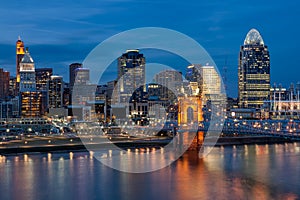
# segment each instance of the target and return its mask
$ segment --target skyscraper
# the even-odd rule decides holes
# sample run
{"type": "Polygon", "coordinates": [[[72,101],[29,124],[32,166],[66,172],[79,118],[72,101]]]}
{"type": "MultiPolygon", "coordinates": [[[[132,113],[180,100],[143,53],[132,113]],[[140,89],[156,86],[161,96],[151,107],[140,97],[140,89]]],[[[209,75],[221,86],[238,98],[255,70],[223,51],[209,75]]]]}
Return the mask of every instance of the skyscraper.
{"type": "Polygon", "coordinates": [[[205,65],[207,66],[201,66],[201,71],[202,79],[201,83],[202,87],[202,92],[203,96],[206,95],[217,95],[221,94],[221,78],[214,66],[205,65]]]}
{"type": "Polygon", "coordinates": [[[8,97],[9,93],[9,88],[10,74],[11,73],[7,72],[0,68],[0,99],[6,99],[4,98],[8,97]]]}
{"type": "Polygon", "coordinates": [[[179,91],[182,85],[183,78],[181,72],[174,70],[165,70],[155,74],[154,78],[154,82],[162,86],[160,92],[161,90],[160,98],[166,100],[170,100],[170,101],[174,100],[175,96],[179,91]]]}
{"type": "Polygon", "coordinates": [[[63,77],[61,76],[51,76],[50,80],[48,82],[48,107],[51,108],[59,108],[63,107],[63,77]]]}
{"type": "Polygon", "coordinates": [[[81,68],[82,68],[82,64],[80,63],[72,63],[69,67],[69,85],[70,89],[72,89],[75,81],[76,75],[75,73],[76,69],[81,68]]]}
{"type": "Polygon", "coordinates": [[[189,87],[191,91],[189,92],[193,95],[199,95],[201,94],[202,82],[201,84],[202,78],[201,70],[202,66],[203,65],[197,64],[192,64],[187,67],[185,78],[189,81],[189,87]]]}
{"type": "Polygon", "coordinates": [[[270,98],[270,58],[268,48],[265,44],[259,32],[255,29],[251,29],[248,33],[244,41],[244,45],[241,47],[239,57],[238,77],[239,101],[239,107],[244,108],[261,108],[265,101],[268,101],[270,98]]]}
{"type": "Polygon", "coordinates": [[[86,68],[78,68],[76,69],[75,70],[75,77],[74,84],[80,84],[78,85],[87,84],[90,82],[90,70],[86,68]]]}
{"type": "Polygon", "coordinates": [[[36,89],[35,68],[34,62],[32,58],[29,53],[28,49],[26,49],[25,53],[20,63],[20,98],[21,116],[26,118],[30,118],[41,117],[44,113],[46,110],[46,102],[45,96],[42,92],[38,92],[36,89]]]}
{"type": "Polygon", "coordinates": [[[10,76],[9,85],[9,96],[16,96],[18,95],[17,84],[16,77],[12,76],[10,76]]]}
{"type": "Polygon", "coordinates": [[[20,35],[16,43],[16,71],[17,85],[19,84],[20,80],[20,63],[22,59],[24,56],[25,52],[24,47],[24,42],[21,40],[20,35]]]}
{"type": "Polygon", "coordinates": [[[71,92],[71,97],[72,97],[71,101],[72,105],[79,104],[83,104],[87,101],[94,99],[97,87],[97,85],[95,84],[90,84],[90,70],[86,68],[77,68],[75,71],[75,78],[74,82],[73,89],[71,92]]]}
{"type": "Polygon", "coordinates": [[[25,53],[20,63],[20,92],[29,91],[36,91],[36,86],[35,69],[34,62],[27,48],[25,52],[25,53]]]}
{"type": "Polygon", "coordinates": [[[122,56],[118,58],[118,94],[119,100],[118,98],[118,103],[128,103],[131,96],[132,96],[133,92],[141,86],[145,86],[145,58],[142,53],[141,55],[138,50],[127,50],[126,53],[122,54],[122,56]]]}
{"type": "Polygon", "coordinates": [[[51,68],[36,68],[35,71],[36,82],[36,86],[37,90],[47,90],[47,83],[50,79],[50,77],[51,77],[53,73],[53,69],[51,68]]]}
{"type": "Polygon", "coordinates": [[[201,77],[201,70],[200,72],[202,65],[198,64],[191,64],[193,65],[189,65],[186,70],[186,74],[185,76],[186,80],[190,81],[191,82],[198,82],[200,85],[201,77]]]}

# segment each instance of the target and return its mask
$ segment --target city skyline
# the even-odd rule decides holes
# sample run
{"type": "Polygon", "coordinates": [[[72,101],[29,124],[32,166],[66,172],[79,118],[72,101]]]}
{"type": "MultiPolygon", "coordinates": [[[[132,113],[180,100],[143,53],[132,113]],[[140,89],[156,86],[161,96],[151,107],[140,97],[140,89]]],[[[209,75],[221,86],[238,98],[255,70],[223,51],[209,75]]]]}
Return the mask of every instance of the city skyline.
{"type": "Polygon", "coordinates": [[[299,159],[300,153],[300,59],[298,52],[300,28],[298,24],[300,1],[241,1],[235,0],[185,1],[163,0],[156,1],[142,0],[56,0],[48,1],[28,0],[24,1],[3,1],[0,8],[0,121],[0,200],[11,199],[95,199],[106,200],[141,199],[145,200],[174,199],[184,200],[197,199],[300,199],[299,159]]]}
{"type": "MultiPolygon", "coordinates": [[[[36,1],[29,1],[25,5],[14,2],[4,3],[1,14],[5,20],[1,25],[2,30],[6,30],[0,40],[0,50],[2,54],[0,61],[0,66],[14,73],[15,48],[14,44],[17,37],[21,34],[26,46],[30,47],[32,53],[35,57],[37,68],[44,67],[53,67],[56,73],[66,77],[65,68],[73,62],[82,62],[86,55],[99,43],[109,37],[122,31],[137,27],[154,26],[170,28],[181,32],[193,38],[206,48],[216,63],[220,71],[223,72],[223,66],[227,67],[227,80],[229,87],[229,96],[237,97],[237,73],[239,47],[243,42],[245,34],[252,28],[257,28],[269,46],[272,59],[271,64],[271,83],[275,82],[287,85],[298,82],[297,69],[298,58],[295,50],[299,43],[296,38],[299,32],[299,28],[295,27],[293,20],[296,15],[299,2],[289,2],[282,6],[279,2],[272,2],[272,10],[267,2],[260,2],[256,1],[246,2],[194,2],[187,4],[177,2],[176,4],[170,1],[163,1],[152,3],[145,1],[113,1],[85,2],[83,6],[81,1],[71,2],[67,11],[64,7],[68,2],[51,1],[39,6],[36,1]],[[283,74],[279,73],[284,65],[292,69],[283,74]],[[161,17],[165,20],[153,20],[161,17]],[[136,12],[125,12],[132,9],[136,12]],[[167,12],[172,10],[178,12],[167,12]],[[171,23],[175,20],[177,24],[171,23]]],[[[182,70],[187,66],[181,66],[182,70]]]]}
{"type": "MultiPolygon", "coordinates": [[[[107,82],[108,82],[116,78],[117,68],[115,65],[117,65],[116,60],[117,62],[117,59],[109,66],[108,71],[104,72],[109,75],[109,78],[106,77],[103,79],[108,81],[104,83],[102,79],[100,80],[99,84],[107,84],[107,82]]],[[[163,52],[164,53],[160,54],[161,52],[151,52],[151,49],[150,51],[150,57],[156,59],[160,58],[158,57],[160,56],[165,57],[165,59],[169,56],[168,53],[163,52]],[[157,54],[159,55],[154,55],[157,54]]],[[[228,70],[224,68],[222,69],[218,68],[219,72],[223,79],[224,83],[225,84],[226,84],[227,91],[228,93],[228,85],[230,88],[230,84],[227,84],[226,83],[228,78],[226,73],[225,75],[223,70],[228,70]]],[[[20,36],[18,36],[18,39],[15,48],[17,48],[17,56],[18,54],[18,48],[19,50],[18,42],[21,41],[24,49],[26,48],[26,51],[28,51],[29,46],[25,45],[24,46],[24,41],[22,40],[20,36]]],[[[54,73],[55,75],[59,75],[63,77],[64,78],[64,82],[69,83],[71,82],[67,81],[70,74],[64,74],[54,73]]],[[[12,71],[8,70],[5,70],[5,66],[1,68],[10,73],[10,76],[16,77],[16,75],[12,69],[12,71]]],[[[36,67],[37,70],[50,69],[54,69],[54,71],[58,71],[57,69],[53,68],[36,67]]],[[[71,65],[81,65],[81,67],[85,67],[80,63],[73,62],[68,65],[67,68],[71,65]]],[[[249,34],[254,31],[258,31],[255,29],[250,29],[247,36],[245,40],[246,40],[249,34]]],[[[186,69],[183,68],[180,72],[184,74],[187,72],[186,69]]],[[[232,91],[229,90],[229,97],[231,97],[235,98],[237,96],[232,96],[230,95],[232,91]]],[[[270,85],[272,88],[272,85],[276,84],[276,82],[271,82],[270,85]]],[[[145,50],[141,50],[142,54],[145,51],[147,52],[147,49],[145,50]]],[[[153,73],[155,72],[150,72],[148,68],[147,72],[153,73]]],[[[151,81],[147,80],[147,83],[151,83],[151,81]]],[[[287,84],[288,85],[283,85],[286,87],[290,86],[287,84]]],[[[187,62],[185,61],[181,61],[181,63],[187,62]]],[[[300,82],[298,80],[295,84],[300,82]]],[[[294,84],[292,81],[290,84],[294,84]]],[[[238,82],[237,80],[237,84],[238,86],[238,82]]],[[[283,82],[279,82],[280,84],[283,82]]],[[[152,63],[149,64],[153,65],[152,63]]],[[[260,34],[259,31],[258,34],[260,34]]],[[[237,90],[238,92],[238,87],[237,90]]]]}

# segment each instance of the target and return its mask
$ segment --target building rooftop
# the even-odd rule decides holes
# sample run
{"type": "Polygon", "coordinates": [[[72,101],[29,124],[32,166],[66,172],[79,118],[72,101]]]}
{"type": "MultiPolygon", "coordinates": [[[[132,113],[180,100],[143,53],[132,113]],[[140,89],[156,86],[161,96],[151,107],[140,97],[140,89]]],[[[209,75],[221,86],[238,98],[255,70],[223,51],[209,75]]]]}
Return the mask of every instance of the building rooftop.
{"type": "Polygon", "coordinates": [[[28,50],[27,48],[26,51],[23,58],[22,57],[21,63],[34,63],[33,59],[32,58],[30,55],[29,51],[28,50]]]}
{"type": "Polygon", "coordinates": [[[251,29],[248,33],[244,41],[244,45],[251,45],[255,44],[264,45],[264,42],[261,35],[260,34],[256,29],[251,29]]]}

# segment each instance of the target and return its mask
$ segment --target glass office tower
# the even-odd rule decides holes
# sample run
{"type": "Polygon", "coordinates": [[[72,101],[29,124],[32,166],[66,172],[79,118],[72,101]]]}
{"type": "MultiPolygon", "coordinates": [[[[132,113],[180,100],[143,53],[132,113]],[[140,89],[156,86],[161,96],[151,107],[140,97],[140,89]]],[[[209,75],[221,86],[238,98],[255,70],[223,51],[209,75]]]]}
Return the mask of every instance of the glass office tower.
{"type": "Polygon", "coordinates": [[[270,58],[268,48],[265,44],[259,32],[255,29],[251,29],[248,33],[244,41],[244,45],[241,47],[239,57],[238,78],[239,100],[239,107],[244,108],[261,108],[263,104],[270,100],[270,58]]]}

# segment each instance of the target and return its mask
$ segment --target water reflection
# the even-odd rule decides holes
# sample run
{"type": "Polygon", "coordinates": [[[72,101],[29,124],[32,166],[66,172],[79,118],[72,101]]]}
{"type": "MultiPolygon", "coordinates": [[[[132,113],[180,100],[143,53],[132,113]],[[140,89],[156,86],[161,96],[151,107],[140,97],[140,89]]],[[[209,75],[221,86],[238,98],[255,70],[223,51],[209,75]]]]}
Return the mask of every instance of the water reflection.
{"type": "MultiPolygon", "coordinates": [[[[9,156],[0,156],[0,199],[121,199],[143,199],[147,200],[160,199],[285,199],[299,199],[300,158],[296,150],[300,145],[290,144],[229,146],[216,148],[205,158],[199,160],[197,151],[191,151],[185,154],[169,166],[155,172],[140,174],[123,173],[109,168],[92,157],[96,154],[114,157],[114,152],[81,152],[13,155],[9,156]]],[[[138,149],[136,156],[136,150],[127,149],[122,155],[129,155],[133,157],[139,156],[138,162],[133,162],[132,165],[141,165],[148,162],[153,149],[138,149]]],[[[161,162],[165,161],[162,153],[161,162]]],[[[160,152],[161,149],[154,149],[160,152]]]]}

